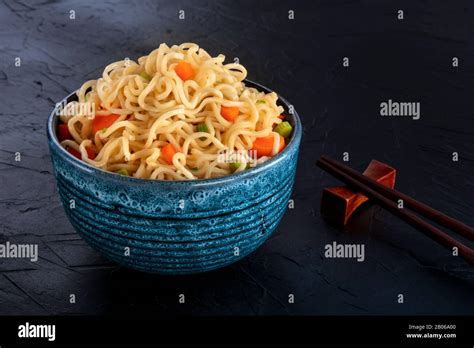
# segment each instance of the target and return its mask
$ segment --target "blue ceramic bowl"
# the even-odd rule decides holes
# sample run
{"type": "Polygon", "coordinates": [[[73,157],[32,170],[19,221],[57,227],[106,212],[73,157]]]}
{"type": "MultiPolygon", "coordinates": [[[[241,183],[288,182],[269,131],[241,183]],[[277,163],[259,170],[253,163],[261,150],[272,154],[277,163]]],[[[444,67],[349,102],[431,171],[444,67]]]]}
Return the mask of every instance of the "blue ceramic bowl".
{"type": "MultiPolygon", "coordinates": [[[[202,272],[220,268],[241,259],[259,247],[275,230],[287,207],[295,177],[299,145],[302,133],[300,120],[296,112],[291,115],[288,111],[290,106],[286,100],[279,97],[294,131],[285,149],[271,160],[244,172],[220,178],[188,181],[171,181],[138,179],[107,172],[89,165],[72,156],[59,145],[56,133],[58,118],[54,110],[48,120],[47,128],[48,140],[59,194],[69,220],[81,236],[102,255],[126,267],[147,272],[174,274],[186,274],[202,272]]],[[[247,80],[246,85],[269,93],[269,89],[247,80]]],[[[75,93],[66,98],[67,102],[75,100],[75,93]]]]}

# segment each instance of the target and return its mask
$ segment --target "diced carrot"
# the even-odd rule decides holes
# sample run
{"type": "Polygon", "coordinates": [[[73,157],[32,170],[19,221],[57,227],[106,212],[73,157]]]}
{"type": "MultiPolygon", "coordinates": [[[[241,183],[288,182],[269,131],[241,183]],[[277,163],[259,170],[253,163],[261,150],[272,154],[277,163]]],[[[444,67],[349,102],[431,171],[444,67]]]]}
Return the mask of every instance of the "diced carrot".
{"type": "Polygon", "coordinates": [[[231,122],[233,122],[238,115],[239,115],[239,108],[237,107],[227,107],[222,105],[221,108],[220,112],[223,117],[227,120],[231,122]]]}
{"type": "Polygon", "coordinates": [[[164,159],[168,164],[172,164],[172,161],[174,156],[177,152],[175,148],[172,144],[168,143],[168,144],[163,147],[162,146],[161,153],[164,159]]]}
{"type": "Polygon", "coordinates": [[[96,155],[96,154],[93,148],[89,147],[86,147],[87,155],[88,153],[88,158],[92,160],[95,159],[96,155]]]}
{"type": "MultiPolygon", "coordinates": [[[[68,146],[67,151],[75,157],[81,160],[82,160],[82,157],[80,152],[71,147],[69,147],[68,146]]],[[[94,150],[90,147],[86,147],[87,154],[89,159],[94,159],[96,156],[96,154],[94,150]]]]}
{"type": "Polygon", "coordinates": [[[68,140],[68,139],[72,139],[71,135],[69,131],[68,126],[67,124],[59,124],[57,128],[57,132],[59,141],[68,140]]]}
{"type": "MultiPolygon", "coordinates": [[[[263,156],[272,156],[274,140],[274,136],[275,135],[271,134],[269,136],[257,138],[254,142],[251,150],[255,150],[258,158],[259,158],[263,156]]],[[[285,145],[285,141],[283,137],[279,134],[280,140],[280,144],[278,152],[282,151],[285,145]]]]}
{"type": "Polygon", "coordinates": [[[184,81],[191,79],[193,79],[195,75],[195,73],[194,69],[191,64],[185,61],[181,61],[176,65],[175,70],[178,76],[184,81]]]}
{"type": "Polygon", "coordinates": [[[92,124],[93,132],[94,134],[99,131],[112,125],[120,116],[121,115],[114,114],[110,114],[108,115],[96,115],[94,119],[93,120],[93,126],[92,124]]]}
{"type": "Polygon", "coordinates": [[[82,159],[81,154],[80,152],[71,147],[67,148],[67,151],[72,155],[77,158],[81,160],[82,159]]]}

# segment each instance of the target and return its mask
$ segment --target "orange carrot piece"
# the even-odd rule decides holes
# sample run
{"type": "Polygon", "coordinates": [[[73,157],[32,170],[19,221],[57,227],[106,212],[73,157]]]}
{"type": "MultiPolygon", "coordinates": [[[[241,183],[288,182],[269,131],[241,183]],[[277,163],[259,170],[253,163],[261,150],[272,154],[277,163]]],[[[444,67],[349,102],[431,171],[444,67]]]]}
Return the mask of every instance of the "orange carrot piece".
{"type": "MultiPolygon", "coordinates": [[[[80,152],[71,147],[68,147],[67,150],[70,154],[79,159],[82,160],[82,157],[80,152]]],[[[87,155],[88,158],[90,159],[94,159],[96,156],[96,154],[94,150],[90,147],[86,147],[87,155]]]]}
{"type": "Polygon", "coordinates": [[[86,147],[87,154],[89,159],[93,160],[94,158],[95,160],[96,154],[93,148],[89,147],[86,147]]]}
{"type": "Polygon", "coordinates": [[[185,61],[181,61],[175,66],[175,71],[180,78],[184,81],[191,79],[193,79],[195,75],[195,73],[194,69],[191,64],[185,61]]]}
{"type": "Polygon", "coordinates": [[[163,147],[162,146],[161,153],[164,159],[168,164],[172,164],[172,161],[174,156],[177,152],[175,148],[172,144],[168,143],[168,144],[163,147]]]}
{"type": "MultiPolygon", "coordinates": [[[[262,157],[263,156],[272,156],[274,140],[274,136],[275,135],[271,134],[269,136],[257,138],[254,142],[252,148],[252,150],[256,151],[256,154],[258,158],[262,157]]],[[[279,134],[280,140],[280,144],[278,152],[281,152],[285,146],[285,142],[284,138],[280,135],[279,134]]]]}
{"type": "Polygon", "coordinates": [[[67,148],[67,151],[72,155],[77,158],[81,160],[82,159],[81,154],[80,152],[71,147],[67,148]]]}
{"type": "Polygon", "coordinates": [[[92,129],[93,127],[93,134],[110,126],[120,117],[120,115],[114,114],[110,114],[108,115],[104,115],[102,116],[96,115],[94,119],[93,120],[92,129]]]}
{"type": "Polygon", "coordinates": [[[233,122],[235,119],[239,114],[239,108],[237,107],[227,107],[222,105],[221,108],[220,114],[227,120],[231,122],[233,122]]]}
{"type": "Polygon", "coordinates": [[[68,140],[68,139],[72,139],[72,137],[69,131],[68,126],[67,124],[59,124],[57,128],[57,132],[59,141],[68,140]]]}

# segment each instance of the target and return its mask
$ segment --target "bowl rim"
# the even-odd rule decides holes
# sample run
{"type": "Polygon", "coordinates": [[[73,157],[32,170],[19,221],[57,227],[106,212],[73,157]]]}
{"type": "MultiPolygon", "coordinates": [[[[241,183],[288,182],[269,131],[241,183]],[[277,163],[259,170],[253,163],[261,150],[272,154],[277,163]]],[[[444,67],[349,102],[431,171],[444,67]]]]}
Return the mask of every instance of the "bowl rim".
{"type": "MultiPolygon", "coordinates": [[[[57,117],[56,112],[57,107],[66,101],[72,96],[76,94],[76,90],[57,103],[48,117],[47,126],[47,136],[50,147],[58,149],[61,156],[72,165],[78,169],[89,174],[94,174],[125,183],[129,183],[147,185],[161,185],[165,184],[182,185],[186,186],[192,184],[196,186],[206,185],[221,184],[238,179],[244,179],[255,176],[276,165],[292,150],[299,145],[302,135],[302,125],[298,114],[293,106],[293,112],[286,116],[293,118],[294,129],[289,142],[281,152],[267,161],[254,167],[236,174],[232,174],[214,178],[186,180],[172,180],[150,179],[137,178],[130,176],[121,175],[98,168],[78,159],[67,152],[61,145],[55,135],[56,133],[54,129],[55,121],[57,117]]],[[[270,93],[274,91],[260,84],[245,78],[243,82],[249,87],[257,89],[266,93],[270,93]]],[[[288,110],[291,104],[283,97],[277,93],[279,100],[288,110]]]]}

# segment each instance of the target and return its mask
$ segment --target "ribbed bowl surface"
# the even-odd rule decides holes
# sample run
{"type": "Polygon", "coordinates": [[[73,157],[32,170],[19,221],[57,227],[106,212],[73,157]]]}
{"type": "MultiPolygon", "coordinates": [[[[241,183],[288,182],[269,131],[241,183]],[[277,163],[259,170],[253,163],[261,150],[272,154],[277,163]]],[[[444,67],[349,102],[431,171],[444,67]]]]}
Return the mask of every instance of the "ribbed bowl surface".
{"type": "MultiPolygon", "coordinates": [[[[49,116],[47,134],[59,194],[69,220],[80,235],[99,253],[123,266],[147,272],[174,274],[185,274],[203,272],[222,267],[241,259],[256,249],[274,232],[286,209],[294,181],[301,134],[301,125],[297,113],[288,114],[289,104],[280,97],[294,131],[290,141],[284,150],[268,162],[239,174],[216,179],[180,181],[145,180],[122,176],[100,170],[74,158],[59,145],[55,131],[58,119],[54,112],[49,116]]],[[[246,80],[246,85],[268,92],[267,88],[246,80]]],[[[65,99],[74,100],[74,93],[65,99]]]]}

